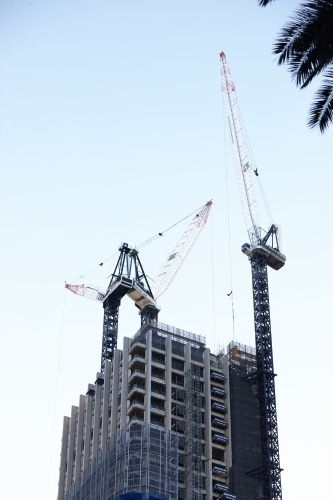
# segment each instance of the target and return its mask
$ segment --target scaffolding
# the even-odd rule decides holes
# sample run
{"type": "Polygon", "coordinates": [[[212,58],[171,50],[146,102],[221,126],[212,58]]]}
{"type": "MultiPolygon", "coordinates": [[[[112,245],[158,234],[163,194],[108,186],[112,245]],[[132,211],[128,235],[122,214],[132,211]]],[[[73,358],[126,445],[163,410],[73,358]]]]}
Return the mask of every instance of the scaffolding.
{"type": "Polygon", "coordinates": [[[190,366],[186,373],[186,387],[185,436],[186,473],[186,500],[202,500],[203,496],[202,491],[202,460],[201,462],[202,448],[201,442],[202,434],[202,404],[203,400],[201,394],[202,391],[200,377],[200,367],[190,362],[190,366]]]}
{"type": "Polygon", "coordinates": [[[109,500],[129,492],[136,492],[144,494],[144,499],[152,496],[160,500],[177,500],[178,437],[167,430],[159,428],[153,425],[130,424],[126,429],[120,430],[117,434],[110,438],[106,445],[88,467],[75,482],[69,491],[64,495],[63,500],[109,500]]]}

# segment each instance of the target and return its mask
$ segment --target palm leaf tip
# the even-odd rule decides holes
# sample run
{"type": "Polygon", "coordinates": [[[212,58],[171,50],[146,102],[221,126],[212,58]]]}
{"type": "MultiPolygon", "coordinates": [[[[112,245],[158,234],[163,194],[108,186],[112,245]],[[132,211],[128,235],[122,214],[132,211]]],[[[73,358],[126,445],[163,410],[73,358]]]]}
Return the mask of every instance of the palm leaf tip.
{"type": "Polygon", "coordinates": [[[318,126],[322,134],[333,121],[333,66],[330,69],[326,71],[324,75],[324,79],[322,84],[315,94],[314,100],[311,106],[309,114],[308,125],[310,128],[314,128],[318,126]]]}
{"type": "Polygon", "coordinates": [[[268,5],[269,3],[273,3],[271,2],[275,0],[258,0],[258,2],[259,6],[264,7],[268,5]]]}

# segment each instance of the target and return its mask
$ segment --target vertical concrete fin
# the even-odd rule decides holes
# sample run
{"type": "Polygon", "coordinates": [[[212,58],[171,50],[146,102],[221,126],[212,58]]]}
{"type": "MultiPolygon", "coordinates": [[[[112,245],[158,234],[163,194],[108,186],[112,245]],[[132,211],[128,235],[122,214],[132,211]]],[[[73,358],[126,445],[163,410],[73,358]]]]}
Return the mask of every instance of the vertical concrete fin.
{"type": "Polygon", "coordinates": [[[67,470],[67,463],[66,465],[67,457],[67,447],[68,431],[70,423],[70,418],[66,416],[63,419],[62,443],[61,448],[60,466],[59,471],[58,494],[58,500],[61,500],[65,492],[65,477],[67,470]]]}
{"type": "Polygon", "coordinates": [[[107,360],[105,362],[104,382],[103,403],[102,427],[102,441],[101,445],[103,449],[106,444],[108,437],[109,413],[109,403],[110,387],[111,369],[111,365],[112,367],[111,361],[107,360]]]}

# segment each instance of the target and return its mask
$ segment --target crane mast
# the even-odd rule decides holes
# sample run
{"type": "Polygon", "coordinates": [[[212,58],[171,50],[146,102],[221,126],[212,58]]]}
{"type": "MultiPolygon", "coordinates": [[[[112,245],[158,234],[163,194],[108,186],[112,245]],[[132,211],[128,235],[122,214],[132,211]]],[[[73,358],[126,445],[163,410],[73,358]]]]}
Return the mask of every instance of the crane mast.
{"type": "Polygon", "coordinates": [[[156,303],[136,249],[129,247],[127,243],[123,243],[119,249],[120,253],[115,269],[111,276],[111,280],[103,299],[103,307],[104,311],[103,326],[101,364],[101,371],[104,372],[106,360],[112,360],[114,355],[114,350],[117,346],[118,332],[118,320],[120,303],[122,298],[127,295],[132,299],[140,311],[142,325],[148,323],[157,322],[158,310],[156,303]]]}
{"type": "Polygon", "coordinates": [[[258,387],[262,465],[257,469],[247,472],[248,475],[261,475],[263,479],[264,500],[282,500],[281,473],[279,451],[278,432],[273,360],[267,265],[277,270],[284,266],[286,258],[279,250],[278,226],[272,224],[267,233],[261,229],[259,223],[259,215],[252,178],[250,159],[242,125],[235,88],[223,51],[220,55],[222,83],[222,90],[229,128],[235,166],[245,222],[250,241],[242,246],[243,253],[247,255],[251,263],[255,334],[257,363],[257,370],[245,378],[249,380],[256,380],[258,387]]]}

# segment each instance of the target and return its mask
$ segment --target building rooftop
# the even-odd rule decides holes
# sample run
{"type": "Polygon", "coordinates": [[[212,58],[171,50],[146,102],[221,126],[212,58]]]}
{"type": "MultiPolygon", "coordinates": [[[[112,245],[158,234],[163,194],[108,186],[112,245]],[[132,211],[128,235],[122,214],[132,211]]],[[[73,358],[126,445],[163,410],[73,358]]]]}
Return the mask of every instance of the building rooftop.
{"type": "Polygon", "coordinates": [[[188,341],[200,347],[206,347],[206,337],[171,326],[157,321],[156,326],[152,327],[151,325],[145,325],[139,329],[136,333],[132,338],[132,345],[136,338],[137,338],[143,333],[152,328],[162,334],[170,334],[176,339],[174,340],[179,340],[183,342],[188,341]]]}

